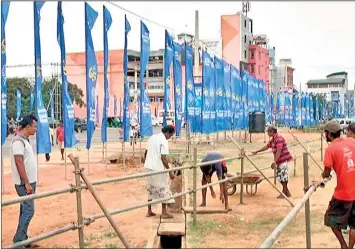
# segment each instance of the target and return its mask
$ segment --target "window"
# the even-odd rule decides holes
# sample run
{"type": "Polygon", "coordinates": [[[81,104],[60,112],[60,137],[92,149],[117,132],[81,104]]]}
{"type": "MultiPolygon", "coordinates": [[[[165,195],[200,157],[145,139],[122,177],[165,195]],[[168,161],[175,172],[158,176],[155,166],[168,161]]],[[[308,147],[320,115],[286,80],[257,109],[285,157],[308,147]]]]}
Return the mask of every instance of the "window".
{"type": "Polygon", "coordinates": [[[247,59],[247,52],[248,51],[244,50],[244,58],[247,59]]]}
{"type": "Polygon", "coordinates": [[[244,20],[244,26],[246,29],[247,25],[247,20],[244,20]]]}
{"type": "Polygon", "coordinates": [[[254,69],[254,64],[251,64],[251,73],[254,73],[255,67],[254,69]]]}
{"type": "Polygon", "coordinates": [[[251,53],[251,59],[254,59],[254,50],[252,50],[251,53]]]}
{"type": "Polygon", "coordinates": [[[245,34],[244,37],[244,43],[247,43],[247,38],[245,34]]]}

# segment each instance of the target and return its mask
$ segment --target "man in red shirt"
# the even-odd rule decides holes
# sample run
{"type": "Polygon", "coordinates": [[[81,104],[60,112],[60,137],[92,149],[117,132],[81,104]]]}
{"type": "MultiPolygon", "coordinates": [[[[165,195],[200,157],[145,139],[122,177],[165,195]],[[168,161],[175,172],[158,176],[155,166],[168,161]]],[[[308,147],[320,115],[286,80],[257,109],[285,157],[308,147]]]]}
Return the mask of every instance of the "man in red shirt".
{"type": "Polygon", "coordinates": [[[335,119],[327,122],[323,128],[327,142],[331,142],[325,150],[323,178],[327,178],[330,177],[330,172],[334,170],[337,177],[337,185],[324,217],[324,221],[325,225],[330,227],[337,238],[342,248],[353,248],[355,240],[355,162],[355,144],[353,138],[341,138],[341,128],[339,123],[335,119]],[[349,236],[349,245],[346,244],[341,230],[347,228],[348,225],[350,227],[349,236]]]}
{"type": "MultiPolygon", "coordinates": [[[[278,180],[281,184],[283,188],[282,191],[287,197],[291,197],[291,194],[288,188],[289,174],[289,162],[291,161],[292,157],[287,148],[287,144],[285,140],[281,135],[277,133],[277,128],[271,125],[267,129],[267,134],[271,139],[267,145],[256,151],[252,154],[256,154],[259,152],[265,151],[270,148],[271,148],[274,155],[274,161],[271,166],[272,170],[276,168],[276,176],[278,180]]],[[[283,195],[279,195],[278,198],[284,198],[283,195]]]]}
{"type": "Polygon", "coordinates": [[[64,126],[62,121],[61,121],[59,126],[56,131],[57,140],[57,144],[59,141],[59,146],[61,151],[62,159],[60,160],[64,160],[64,126]]]}

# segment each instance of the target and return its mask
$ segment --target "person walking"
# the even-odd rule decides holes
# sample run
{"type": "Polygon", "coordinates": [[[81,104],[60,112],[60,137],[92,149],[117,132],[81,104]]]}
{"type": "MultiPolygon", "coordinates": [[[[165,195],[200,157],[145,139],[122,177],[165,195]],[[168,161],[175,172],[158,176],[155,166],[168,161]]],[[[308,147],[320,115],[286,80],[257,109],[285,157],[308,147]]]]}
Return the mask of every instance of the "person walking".
{"type": "MultiPolygon", "coordinates": [[[[267,145],[260,149],[252,153],[255,154],[265,151],[270,148],[271,148],[274,155],[274,161],[271,165],[271,168],[274,169],[276,168],[276,175],[277,179],[281,184],[283,188],[282,191],[285,196],[290,197],[292,196],[288,188],[289,176],[289,163],[292,159],[292,157],[288,150],[286,140],[277,132],[277,128],[272,125],[267,127],[267,135],[271,138],[267,145]]],[[[284,198],[284,196],[280,194],[277,198],[284,198]]]]}
{"type": "MultiPolygon", "coordinates": [[[[351,134],[347,135],[350,137],[341,137],[342,128],[336,120],[331,120],[321,127],[324,131],[326,140],[330,143],[325,151],[324,160],[324,170],[322,174],[323,179],[331,177],[331,171],[334,170],[337,177],[337,185],[324,217],[324,224],[332,229],[342,248],[354,248],[355,238],[355,158],[355,144],[351,134]],[[349,234],[349,245],[346,244],[341,230],[345,230],[348,226],[350,227],[349,234]]],[[[355,125],[349,125],[348,129],[350,132],[355,125]]]]}
{"type": "MultiPolygon", "coordinates": [[[[31,136],[35,134],[37,129],[37,118],[33,115],[29,115],[24,117],[20,123],[20,129],[18,134],[12,141],[10,147],[10,152],[12,176],[16,191],[19,197],[34,194],[36,190],[37,174],[37,164],[29,138],[31,136]]],[[[28,235],[27,233],[30,222],[34,214],[34,200],[29,200],[20,203],[20,208],[19,221],[16,232],[13,238],[13,242],[16,243],[28,239],[28,235]]],[[[37,247],[37,245],[33,244],[28,247],[37,247]]]]}
{"type": "MultiPolygon", "coordinates": [[[[211,183],[211,178],[214,172],[216,172],[217,177],[219,181],[225,178],[228,171],[227,169],[226,160],[225,162],[224,160],[220,162],[202,166],[200,168],[203,174],[202,177],[202,185],[205,185],[211,183]]],[[[228,195],[226,185],[226,183],[220,183],[220,198],[221,202],[225,204],[225,210],[230,211],[231,211],[231,208],[229,208],[228,199],[228,195]]],[[[218,160],[224,158],[222,154],[218,152],[208,152],[202,160],[201,163],[208,162],[218,160]]],[[[207,188],[203,188],[205,189],[202,189],[202,204],[199,206],[203,206],[202,207],[206,206],[206,202],[207,188]]],[[[216,195],[213,189],[213,186],[208,187],[210,188],[212,198],[216,198],[216,195]]]]}
{"type": "MultiPolygon", "coordinates": [[[[144,166],[148,172],[152,172],[161,171],[165,169],[169,169],[169,166],[167,157],[169,154],[168,140],[172,137],[176,130],[171,126],[169,125],[162,128],[162,132],[153,135],[148,139],[148,143],[147,148],[144,155],[144,166]]],[[[148,200],[149,201],[156,199],[167,198],[172,196],[169,183],[169,176],[172,181],[174,179],[174,175],[171,171],[169,174],[160,174],[148,176],[147,180],[148,200]]],[[[162,203],[162,211],[161,218],[164,219],[173,218],[173,216],[167,212],[167,204],[175,203],[174,198],[162,203]]],[[[146,217],[151,217],[156,215],[152,210],[151,205],[148,205],[148,211],[146,217]]]]}
{"type": "Polygon", "coordinates": [[[59,126],[56,131],[56,133],[57,145],[59,142],[59,146],[61,153],[61,160],[64,160],[64,126],[62,121],[61,121],[59,126]]]}

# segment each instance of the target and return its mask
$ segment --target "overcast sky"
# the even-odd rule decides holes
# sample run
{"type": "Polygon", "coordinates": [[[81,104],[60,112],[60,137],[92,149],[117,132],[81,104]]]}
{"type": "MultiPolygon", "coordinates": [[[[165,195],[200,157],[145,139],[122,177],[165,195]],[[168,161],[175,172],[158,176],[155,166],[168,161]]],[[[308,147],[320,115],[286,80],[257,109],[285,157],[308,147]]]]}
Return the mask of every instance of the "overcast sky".
{"type": "MultiPolygon", "coordinates": [[[[328,74],[338,71],[347,71],[349,75],[349,88],[353,90],[355,82],[355,2],[251,2],[251,11],[247,14],[254,20],[254,34],[266,34],[270,40],[270,45],[276,47],[276,57],[278,62],[280,58],[291,58],[295,69],[294,76],[294,84],[303,84],[310,79],[323,78],[328,74]]],[[[172,28],[176,34],[180,32],[194,33],[194,21],[195,9],[199,10],[200,20],[200,39],[218,39],[220,35],[220,16],[224,14],[232,14],[240,11],[242,6],[241,2],[215,2],[115,2],[119,5],[140,15],[172,28]]],[[[11,2],[9,14],[6,26],[7,52],[7,65],[34,64],[33,17],[33,2],[11,2]]],[[[65,21],[66,52],[81,52],[85,50],[84,23],[84,2],[63,2],[63,10],[65,21]]],[[[109,34],[109,49],[122,49],[124,40],[124,11],[106,2],[90,2],[90,6],[100,13],[93,30],[93,38],[95,50],[103,50],[102,25],[102,6],[104,3],[111,13],[113,21],[109,34]]],[[[46,2],[41,11],[41,29],[42,63],[59,62],[60,52],[56,37],[57,2],[46,2]]],[[[150,30],[151,44],[151,50],[164,48],[164,28],[149,22],[145,21],[150,30]]],[[[129,38],[129,49],[139,50],[139,17],[126,13],[132,28],[129,38]]],[[[8,69],[8,77],[19,74],[19,70],[8,69]]],[[[21,69],[21,73],[29,76],[33,74],[31,69],[21,69]]],[[[49,74],[51,69],[43,67],[43,74],[49,74]]]]}

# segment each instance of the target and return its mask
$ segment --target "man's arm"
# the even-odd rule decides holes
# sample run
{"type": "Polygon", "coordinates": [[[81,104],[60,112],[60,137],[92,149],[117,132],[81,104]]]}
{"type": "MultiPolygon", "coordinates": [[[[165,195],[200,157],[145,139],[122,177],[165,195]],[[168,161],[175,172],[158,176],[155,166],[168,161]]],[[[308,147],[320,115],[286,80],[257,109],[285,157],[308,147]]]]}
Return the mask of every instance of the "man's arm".
{"type": "Polygon", "coordinates": [[[147,154],[147,150],[146,149],[144,153],[143,164],[145,162],[147,154]]]}
{"type": "Polygon", "coordinates": [[[268,147],[270,146],[266,145],[265,146],[258,150],[253,152],[253,154],[256,154],[260,152],[266,151],[266,150],[270,148],[268,147]]]}
{"type": "Polygon", "coordinates": [[[274,162],[276,163],[279,159],[281,155],[281,152],[282,148],[277,148],[277,150],[275,154],[274,155],[274,162]]]}
{"type": "Polygon", "coordinates": [[[169,164],[168,163],[167,156],[165,155],[161,155],[161,159],[165,168],[168,169],[169,169],[169,164]]]}
{"type": "Polygon", "coordinates": [[[328,178],[332,175],[330,174],[332,169],[328,167],[325,167],[323,172],[322,173],[322,178],[328,178]]]}

